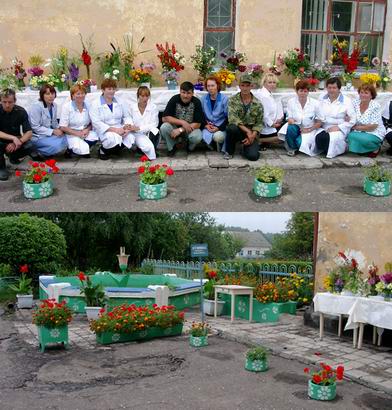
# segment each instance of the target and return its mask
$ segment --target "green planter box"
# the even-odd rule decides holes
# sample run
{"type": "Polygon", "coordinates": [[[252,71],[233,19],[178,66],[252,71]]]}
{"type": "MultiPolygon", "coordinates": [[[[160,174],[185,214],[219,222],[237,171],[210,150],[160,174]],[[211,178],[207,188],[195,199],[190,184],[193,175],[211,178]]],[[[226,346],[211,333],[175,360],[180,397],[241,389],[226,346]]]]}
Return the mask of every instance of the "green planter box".
{"type": "Polygon", "coordinates": [[[278,303],[280,313],[285,313],[295,315],[296,313],[297,302],[293,301],[286,301],[288,302],[278,303]]]}
{"type": "Polygon", "coordinates": [[[389,196],[391,192],[391,184],[388,180],[388,182],[376,182],[372,181],[365,177],[364,182],[364,190],[368,195],[375,196],[389,196]]]}
{"type": "Polygon", "coordinates": [[[258,372],[262,372],[268,370],[268,361],[266,360],[254,360],[246,359],[245,364],[245,369],[249,371],[258,372]]]}
{"type": "Polygon", "coordinates": [[[190,346],[196,347],[200,347],[207,346],[208,344],[208,335],[204,336],[197,337],[190,335],[190,339],[189,340],[190,346]]]}
{"type": "Polygon", "coordinates": [[[50,180],[45,182],[37,184],[30,184],[23,181],[23,192],[25,197],[29,199],[39,199],[47,197],[53,194],[53,184],[52,180],[50,180]]]}
{"type": "Polygon", "coordinates": [[[161,199],[167,196],[167,182],[164,182],[160,184],[151,185],[149,184],[144,184],[141,180],[139,183],[139,195],[141,199],[156,200],[161,199]]]}
{"type": "Polygon", "coordinates": [[[183,324],[179,324],[169,328],[164,329],[156,327],[147,328],[146,330],[131,333],[127,334],[126,333],[104,332],[96,335],[96,339],[97,343],[102,344],[107,344],[127,342],[133,341],[144,340],[149,340],[154,338],[158,338],[170,336],[177,336],[182,334],[183,324]]]}
{"type": "Polygon", "coordinates": [[[308,396],[313,399],[318,400],[325,401],[329,401],[335,399],[336,395],[336,383],[333,384],[328,386],[319,385],[312,382],[312,380],[308,380],[308,396]]]}
{"type": "Polygon", "coordinates": [[[173,305],[175,306],[177,310],[182,310],[186,308],[200,304],[200,293],[199,291],[197,292],[189,293],[181,295],[173,296],[169,296],[169,300],[168,301],[169,305],[173,305]]]}
{"type": "Polygon", "coordinates": [[[43,326],[38,326],[38,333],[39,345],[42,353],[48,344],[49,345],[60,343],[64,345],[65,348],[68,344],[68,326],[57,328],[50,328],[43,326]]]}
{"type": "Polygon", "coordinates": [[[280,196],[282,193],[282,182],[270,183],[265,183],[261,182],[255,178],[254,181],[253,189],[255,194],[260,197],[265,197],[270,198],[280,196]]]}

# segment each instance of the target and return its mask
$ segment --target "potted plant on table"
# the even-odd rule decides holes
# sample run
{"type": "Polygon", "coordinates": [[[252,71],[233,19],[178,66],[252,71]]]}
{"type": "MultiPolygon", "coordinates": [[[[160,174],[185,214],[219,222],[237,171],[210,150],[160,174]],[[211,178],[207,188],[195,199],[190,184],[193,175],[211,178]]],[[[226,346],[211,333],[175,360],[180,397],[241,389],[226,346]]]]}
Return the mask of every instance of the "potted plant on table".
{"type": "Polygon", "coordinates": [[[208,332],[209,326],[207,323],[203,322],[192,322],[192,325],[190,331],[190,345],[194,347],[200,347],[207,346],[208,344],[208,332]]]}
{"type": "Polygon", "coordinates": [[[375,196],[388,196],[391,192],[391,188],[392,174],[384,168],[376,164],[365,169],[364,190],[368,195],[375,196]]]}
{"type": "Polygon", "coordinates": [[[85,309],[87,316],[88,320],[93,320],[98,318],[100,313],[106,302],[105,292],[102,284],[93,284],[90,277],[82,272],[78,273],[78,277],[81,282],[80,292],[84,296],[86,303],[85,309]]]}
{"type": "Polygon", "coordinates": [[[178,77],[178,73],[184,69],[185,59],[183,55],[178,52],[174,43],[170,47],[167,41],[164,47],[162,44],[155,44],[158,51],[158,57],[161,63],[162,67],[162,74],[166,82],[169,89],[175,89],[177,85],[178,77]],[[169,75],[170,72],[173,75],[169,75]]]}
{"type": "Polygon", "coordinates": [[[375,286],[376,292],[377,290],[378,295],[383,296],[385,301],[389,301],[391,300],[392,292],[392,272],[388,272],[383,275],[380,276],[380,280],[375,286]]]}
{"type": "Polygon", "coordinates": [[[33,304],[33,292],[31,284],[32,283],[32,279],[28,277],[23,273],[19,279],[16,285],[14,284],[9,285],[9,287],[12,291],[16,292],[18,308],[32,308],[33,304]]]}
{"type": "Polygon", "coordinates": [[[161,164],[152,165],[147,156],[143,155],[140,160],[144,163],[139,167],[137,171],[140,176],[139,190],[139,194],[142,199],[161,199],[167,196],[167,185],[166,178],[173,175],[174,173],[173,169],[169,167],[165,164],[159,165],[161,164]]]}
{"type": "Polygon", "coordinates": [[[308,396],[311,398],[316,400],[327,401],[333,400],[336,396],[336,381],[342,380],[344,375],[344,366],[339,366],[335,369],[328,365],[320,362],[321,370],[314,372],[310,372],[310,370],[307,366],[304,370],[305,373],[311,376],[311,378],[308,382],[308,396]]]}
{"type": "MultiPolygon", "coordinates": [[[[204,295],[203,306],[205,314],[212,316],[214,316],[215,302],[215,294],[214,285],[216,285],[216,281],[217,273],[216,271],[208,271],[207,276],[209,280],[205,283],[204,288],[204,295]]],[[[217,316],[222,314],[225,301],[217,300],[217,316]]]]}
{"type": "Polygon", "coordinates": [[[245,369],[249,371],[258,372],[262,372],[268,370],[268,353],[266,349],[262,346],[258,346],[249,350],[246,354],[245,369]]]}
{"type": "MultiPolygon", "coordinates": [[[[23,192],[25,197],[29,199],[39,199],[47,197],[53,194],[53,183],[52,179],[53,175],[59,171],[59,169],[56,165],[56,160],[50,159],[43,162],[36,162],[30,161],[29,164],[31,167],[24,176],[23,183],[23,192]]],[[[19,177],[23,175],[22,171],[16,169],[15,175],[19,177]]]]}
{"type": "Polygon", "coordinates": [[[33,314],[33,322],[38,328],[38,334],[40,349],[43,352],[48,344],[59,343],[63,344],[65,348],[68,343],[68,325],[72,319],[72,311],[66,306],[66,302],[57,303],[55,299],[47,299],[42,301],[42,302],[33,314]]]}
{"type": "Polygon", "coordinates": [[[255,176],[253,189],[255,194],[258,196],[271,198],[272,197],[276,197],[282,194],[282,185],[284,174],[284,172],[282,168],[266,165],[261,167],[256,171],[255,176]]]}
{"type": "Polygon", "coordinates": [[[213,47],[205,48],[201,45],[197,45],[195,52],[190,58],[193,63],[194,70],[198,72],[199,76],[199,81],[204,82],[206,79],[212,72],[216,63],[216,51],[213,47]]]}
{"type": "Polygon", "coordinates": [[[147,88],[151,88],[152,73],[155,68],[155,64],[145,64],[141,63],[139,67],[137,68],[132,69],[129,74],[132,82],[137,84],[137,86],[141,86],[143,85],[149,87],[147,88]]]}

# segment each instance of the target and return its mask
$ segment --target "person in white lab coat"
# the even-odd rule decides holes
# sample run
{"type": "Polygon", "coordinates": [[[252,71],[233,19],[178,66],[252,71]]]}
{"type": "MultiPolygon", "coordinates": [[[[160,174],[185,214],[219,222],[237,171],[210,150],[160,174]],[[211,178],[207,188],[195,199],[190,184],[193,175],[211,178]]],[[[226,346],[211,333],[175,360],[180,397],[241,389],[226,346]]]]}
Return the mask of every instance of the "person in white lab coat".
{"type": "Polygon", "coordinates": [[[67,138],[68,146],[68,151],[70,155],[75,155],[90,158],[90,146],[96,143],[98,139],[96,132],[92,131],[91,121],[86,103],[85,102],[86,90],[82,85],[76,84],[71,87],[70,92],[71,100],[63,105],[59,124],[61,129],[67,138]]]}
{"type": "Polygon", "coordinates": [[[350,98],[343,95],[340,91],[342,85],[340,79],[336,77],[332,77],[327,80],[326,84],[327,90],[327,94],[321,96],[319,102],[319,117],[322,122],[322,127],[323,131],[316,136],[315,145],[311,150],[313,154],[319,154],[325,152],[327,158],[333,158],[344,153],[347,149],[347,135],[356,122],[356,115],[350,98]]]}
{"type": "Polygon", "coordinates": [[[382,114],[383,121],[385,126],[386,130],[385,140],[389,143],[390,146],[386,152],[388,155],[392,155],[392,98],[387,104],[382,114]]]}
{"type": "Polygon", "coordinates": [[[278,136],[278,130],[282,125],[284,117],[283,108],[280,100],[275,99],[272,94],[276,89],[278,83],[278,79],[276,75],[272,73],[266,73],[262,79],[262,83],[263,87],[259,90],[253,90],[254,95],[261,101],[264,113],[263,116],[263,127],[259,135],[262,149],[265,149],[265,145],[270,143],[277,144],[282,142],[278,136]]]}
{"type": "Polygon", "coordinates": [[[133,129],[129,116],[129,112],[124,104],[117,100],[114,96],[117,89],[117,84],[115,80],[109,79],[104,79],[101,85],[102,93],[99,99],[93,102],[89,111],[90,116],[93,126],[94,132],[95,130],[102,144],[99,151],[99,158],[103,160],[109,159],[111,155],[119,155],[124,146],[130,149],[134,143],[135,138],[131,132],[133,129]]]}
{"type": "Polygon", "coordinates": [[[157,107],[150,99],[150,89],[145,86],[140,86],[137,91],[137,102],[130,105],[130,117],[131,123],[134,127],[132,134],[134,135],[136,146],[151,160],[156,159],[156,149],[159,143],[159,131],[158,127],[159,121],[159,112],[157,107]]]}

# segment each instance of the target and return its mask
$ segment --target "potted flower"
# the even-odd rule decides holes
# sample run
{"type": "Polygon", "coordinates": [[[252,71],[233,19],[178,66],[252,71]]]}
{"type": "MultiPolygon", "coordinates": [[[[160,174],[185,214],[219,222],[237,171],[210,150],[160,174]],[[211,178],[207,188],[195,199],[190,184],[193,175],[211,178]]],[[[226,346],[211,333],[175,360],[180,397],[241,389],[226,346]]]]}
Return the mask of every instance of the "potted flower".
{"type": "Polygon", "coordinates": [[[327,61],[325,64],[321,64],[315,63],[312,70],[312,76],[319,81],[318,86],[319,89],[321,90],[325,89],[325,81],[329,79],[331,75],[332,70],[330,65],[327,61]]]}
{"type": "Polygon", "coordinates": [[[227,86],[231,86],[233,82],[234,82],[236,78],[234,73],[225,68],[223,68],[214,74],[218,78],[221,83],[222,90],[225,90],[227,86]]]}
{"type": "Polygon", "coordinates": [[[260,82],[264,71],[262,67],[262,65],[254,63],[247,65],[246,71],[253,79],[252,86],[255,90],[256,89],[260,87],[260,82]]]}
{"type": "Polygon", "coordinates": [[[89,78],[90,79],[81,80],[77,83],[82,86],[86,89],[87,94],[88,93],[97,91],[97,88],[96,81],[89,78]]]}
{"type": "Polygon", "coordinates": [[[376,285],[380,282],[380,276],[376,273],[378,272],[378,268],[376,265],[372,264],[368,266],[368,277],[366,280],[366,284],[367,282],[369,293],[368,291],[369,297],[373,297],[380,298],[377,295],[376,285]]]}
{"type": "Polygon", "coordinates": [[[161,164],[152,165],[147,156],[145,155],[140,158],[144,165],[139,167],[137,171],[140,176],[139,190],[139,194],[142,199],[161,199],[167,196],[167,184],[166,180],[167,176],[171,176],[175,173],[172,169],[165,164],[159,165],[161,164]]]}
{"type": "Polygon", "coordinates": [[[212,72],[216,63],[216,50],[212,47],[207,48],[203,48],[201,45],[197,45],[195,53],[190,58],[193,63],[194,70],[198,72],[199,76],[199,80],[204,81],[212,72]]]}
{"type": "Polygon", "coordinates": [[[268,370],[268,359],[267,361],[268,354],[267,350],[263,346],[259,346],[249,350],[246,354],[245,369],[249,371],[258,372],[262,372],[268,370]]]}
{"type": "Polygon", "coordinates": [[[162,44],[155,44],[158,51],[158,57],[161,63],[162,67],[162,73],[169,89],[173,89],[172,87],[176,88],[177,83],[178,79],[178,72],[184,70],[184,66],[185,60],[184,56],[178,52],[176,48],[174,42],[170,47],[167,41],[164,47],[162,44]]]}
{"type": "Polygon", "coordinates": [[[266,165],[261,167],[256,171],[254,183],[254,192],[257,196],[264,197],[276,197],[282,194],[282,183],[284,175],[284,172],[282,168],[266,165]]]}
{"type": "Polygon", "coordinates": [[[87,316],[88,320],[98,319],[99,314],[106,303],[105,292],[102,284],[93,284],[90,277],[82,272],[78,273],[78,277],[81,282],[80,293],[84,296],[86,304],[85,309],[87,316]]]}
{"type": "Polygon", "coordinates": [[[364,190],[368,195],[375,196],[386,196],[390,195],[391,189],[392,174],[384,168],[376,164],[365,169],[364,190]]]}
{"type": "Polygon", "coordinates": [[[376,292],[377,290],[378,295],[383,296],[385,301],[389,301],[391,300],[392,290],[392,272],[388,272],[383,275],[380,276],[380,280],[375,286],[376,292]]]}
{"type": "Polygon", "coordinates": [[[72,311],[66,306],[66,302],[57,303],[55,299],[47,299],[42,301],[38,308],[33,312],[33,323],[37,325],[38,329],[38,335],[40,348],[43,353],[46,346],[53,343],[61,343],[66,347],[68,343],[68,325],[72,319],[72,311]]]}
{"type": "Polygon", "coordinates": [[[132,69],[129,74],[130,76],[131,81],[135,83],[139,86],[144,85],[150,88],[151,86],[152,73],[155,68],[155,64],[145,64],[141,63],[139,67],[137,68],[132,69]]]}
{"type": "Polygon", "coordinates": [[[32,308],[33,304],[33,293],[31,283],[32,283],[32,279],[28,277],[23,273],[17,282],[17,284],[13,284],[9,285],[10,289],[15,292],[16,292],[18,308],[32,308]]]}
{"type": "MultiPolygon", "coordinates": [[[[53,185],[52,176],[60,170],[56,165],[56,160],[50,159],[43,162],[36,162],[30,161],[29,164],[31,167],[24,176],[23,183],[23,192],[25,197],[29,199],[39,199],[44,198],[50,196],[53,192],[53,185]]],[[[22,176],[22,172],[16,169],[15,176],[22,176]]]]}
{"type": "Polygon", "coordinates": [[[224,60],[221,66],[231,72],[235,73],[236,71],[243,72],[246,70],[246,66],[242,64],[240,64],[246,62],[247,58],[245,53],[238,52],[234,49],[232,49],[230,54],[227,54],[223,52],[219,56],[224,60]]]}
{"type": "MultiPolygon", "coordinates": [[[[207,276],[209,280],[205,283],[204,288],[204,295],[203,306],[205,314],[212,316],[214,316],[215,302],[215,294],[214,285],[216,285],[216,281],[217,273],[216,271],[208,271],[207,276]]],[[[225,301],[217,300],[217,316],[222,314],[225,301]]]]}
{"type": "Polygon", "coordinates": [[[306,53],[298,48],[294,48],[289,50],[284,53],[283,60],[286,67],[285,72],[292,75],[295,79],[299,79],[304,77],[304,73],[310,70],[311,65],[309,57],[306,53]]]}
{"type": "Polygon", "coordinates": [[[203,322],[192,322],[192,325],[190,331],[190,345],[194,347],[200,347],[207,346],[208,344],[208,331],[209,327],[207,323],[203,322]]]}
{"type": "Polygon", "coordinates": [[[304,370],[305,373],[311,376],[311,378],[308,382],[308,396],[313,399],[318,400],[325,401],[329,401],[335,399],[336,395],[336,381],[342,380],[344,375],[344,366],[339,366],[335,369],[328,365],[320,362],[321,370],[314,372],[310,372],[310,370],[307,366],[304,370]]]}

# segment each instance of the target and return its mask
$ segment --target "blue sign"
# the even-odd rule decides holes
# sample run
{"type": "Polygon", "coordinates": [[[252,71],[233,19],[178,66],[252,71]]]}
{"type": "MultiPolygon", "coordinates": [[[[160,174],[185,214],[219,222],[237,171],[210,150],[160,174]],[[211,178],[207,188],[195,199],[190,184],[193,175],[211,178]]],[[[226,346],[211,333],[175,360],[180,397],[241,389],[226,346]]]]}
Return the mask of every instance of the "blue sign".
{"type": "Polygon", "coordinates": [[[204,243],[205,244],[192,244],[191,247],[191,257],[208,257],[208,244],[204,243]]]}

